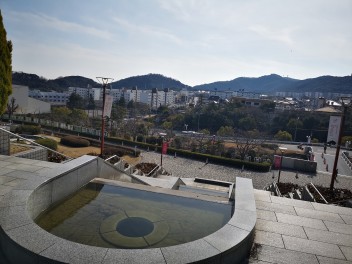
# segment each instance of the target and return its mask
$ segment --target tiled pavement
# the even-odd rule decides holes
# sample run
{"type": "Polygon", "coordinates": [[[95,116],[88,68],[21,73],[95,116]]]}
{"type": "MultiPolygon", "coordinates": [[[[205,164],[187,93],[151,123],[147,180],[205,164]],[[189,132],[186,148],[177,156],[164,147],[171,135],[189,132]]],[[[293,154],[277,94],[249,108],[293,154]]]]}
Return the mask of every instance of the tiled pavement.
{"type": "Polygon", "coordinates": [[[271,196],[269,192],[259,190],[255,190],[255,194],[257,211],[257,222],[255,232],[255,237],[253,249],[251,255],[250,263],[315,263],[326,264],[330,263],[343,264],[352,264],[352,209],[330,205],[326,205],[271,196]]]}
{"type": "MultiPolygon", "coordinates": [[[[288,199],[272,196],[267,191],[255,190],[255,194],[257,210],[257,220],[254,244],[249,263],[267,264],[270,263],[289,263],[352,264],[352,209],[288,199]]],[[[62,165],[60,164],[24,159],[0,155],[0,206],[5,206],[1,204],[2,197],[15,188],[24,180],[39,177],[38,172],[47,168],[52,168],[62,165]]],[[[6,263],[1,257],[0,251],[0,263],[6,263]]]]}

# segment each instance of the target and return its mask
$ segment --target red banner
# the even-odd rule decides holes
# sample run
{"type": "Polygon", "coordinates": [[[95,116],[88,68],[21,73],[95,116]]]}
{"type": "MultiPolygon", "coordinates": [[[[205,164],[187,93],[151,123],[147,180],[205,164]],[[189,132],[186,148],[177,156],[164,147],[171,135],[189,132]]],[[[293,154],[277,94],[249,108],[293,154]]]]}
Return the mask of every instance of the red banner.
{"type": "Polygon", "coordinates": [[[280,168],[281,160],[281,156],[276,156],[275,154],[274,159],[274,167],[275,169],[279,169],[280,168]]]}
{"type": "Polygon", "coordinates": [[[168,143],[167,142],[163,142],[162,147],[162,154],[167,154],[168,143]]]}

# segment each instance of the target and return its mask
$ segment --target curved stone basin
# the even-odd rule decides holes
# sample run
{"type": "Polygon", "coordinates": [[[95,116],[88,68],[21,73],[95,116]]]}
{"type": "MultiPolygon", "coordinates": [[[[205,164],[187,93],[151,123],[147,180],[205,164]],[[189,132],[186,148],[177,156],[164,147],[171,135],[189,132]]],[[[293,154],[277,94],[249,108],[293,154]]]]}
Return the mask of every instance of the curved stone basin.
{"type": "Polygon", "coordinates": [[[241,263],[248,254],[251,248],[256,220],[256,210],[253,189],[251,180],[237,177],[235,192],[235,211],[229,222],[222,228],[206,237],[184,244],[162,248],[144,249],[109,249],[79,244],[55,236],[42,229],[34,223],[33,219],[49,206],[74,192],[98,175],[102,177],[106,163],[97,157],[83,156],[54,169],[49,169],[34,178],[29,179],[6,195],[1,201],[0,214],[0,246],[7,258],[14,263],[131,263],[190,263],[194,262],[241,263]]]}

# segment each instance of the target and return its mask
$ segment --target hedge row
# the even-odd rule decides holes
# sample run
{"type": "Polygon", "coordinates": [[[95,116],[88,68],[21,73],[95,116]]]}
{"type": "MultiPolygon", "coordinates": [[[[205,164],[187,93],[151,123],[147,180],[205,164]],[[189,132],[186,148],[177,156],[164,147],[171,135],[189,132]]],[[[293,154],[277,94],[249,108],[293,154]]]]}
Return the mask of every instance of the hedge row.
{"type": "MultiPolygon", "coordinates": [[[[267,162],[261,163],[254,162],[250,162],[238,159],[232,159],[224,157],[216,156],[208,154],[204,154],[180,149],[168,148],[168,154],[172,155],[175,153],[180,156],[197,160],[206,161],[208,158],[208,162],[224,165],[240,168],[244,167],[246,169],[263,172],[267,172],[270,170],[271,164],[267,162]]],[[[113,143],[122,144],[132,146],[136,146],[139,148],[153,150],[157,149],[157,151],[161,151],[161,146],[157,146],[152,144],[131,141],[123,139],[117,138],[109,138],[108,141],[113,143]]]]}
{"type": "Polygon", "coordinates": [[[58,145],[57,141],[53,140],[54,139],[45,138],[43,139],[39,139],[35,141],[37,143],[41,145],[56,151],[58,147],[58,145]]]}
{"type": "MultiPolygon", "coordinates": [[[[271,169],[271,164],[267,162],[261,163],[254,162],[250,162],[238,159],[234,159],[206,154],[198,153],[180,149],[168,148],[168,154],[173,155],[175,154],[180,156],[193,159],[198,160],[206,161],[207,158],[209,162],[240,168],[244,167],[246,169],[263,172],[267,172],[271,169]]],[[[148,149],[152,151],[156,149],[161,152],[161,146],[157,146],[154,144],[150,144],[141,142],[137,142],[119,138],[112,137],[104,139],[106,144],[110,143],[109,142],[117,144],[122,144],[125,146],[118,146],[118,148],[126,149],[126,154],[135,155],[134,147],[136,146],[139,148],[147,150],[148,149]]],[[[141,151],[137,150],[136,155],[139,156],[141,151]]],[[[87,135],[87,137],[92,137],[91,135],[87,135]]],[[[72,133],[72,131],[68,131],[66,132],[72,133]]],[[[81,133],[82,136],[86,134],[81,133]]],[[[93,145],[93,140],[91,140],[91,141],[93,145]]],[[[64,131],[63,129],[60,130],[64,131]]]]}
{"type": "Polygon", "coordinates": [[[15,128],[15,133],[22,134],[28,134],[33,135],[40,134],[41,132],[41,128],[40,126],[30,125],[20,125],[15,128]]]}
{"type": "Polygon", "coordinates": [[[74,147],[88,147],[90,144],[89,140],[87,140],[77,136],[69,135],[71,136],[66,136],[62,138],[61,139],[60,143],[67,146],[74,147]]]}

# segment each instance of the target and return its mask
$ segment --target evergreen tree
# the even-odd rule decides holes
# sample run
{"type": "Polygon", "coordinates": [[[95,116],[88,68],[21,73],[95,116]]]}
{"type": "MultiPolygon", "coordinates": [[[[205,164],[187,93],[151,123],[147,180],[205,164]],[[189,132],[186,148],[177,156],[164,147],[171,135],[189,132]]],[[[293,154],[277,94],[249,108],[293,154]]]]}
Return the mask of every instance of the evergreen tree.
{"type": "Polygon", "coordinates": [[[12,92],[12,60],[11,56],[12,50],[12,42],[7,40],[6,35],[6,31],[3,24],[3,18],[2,20],[1,9],[0,12],[0,115],[4,112],[7,106],[8,97],[12,92]]]}

